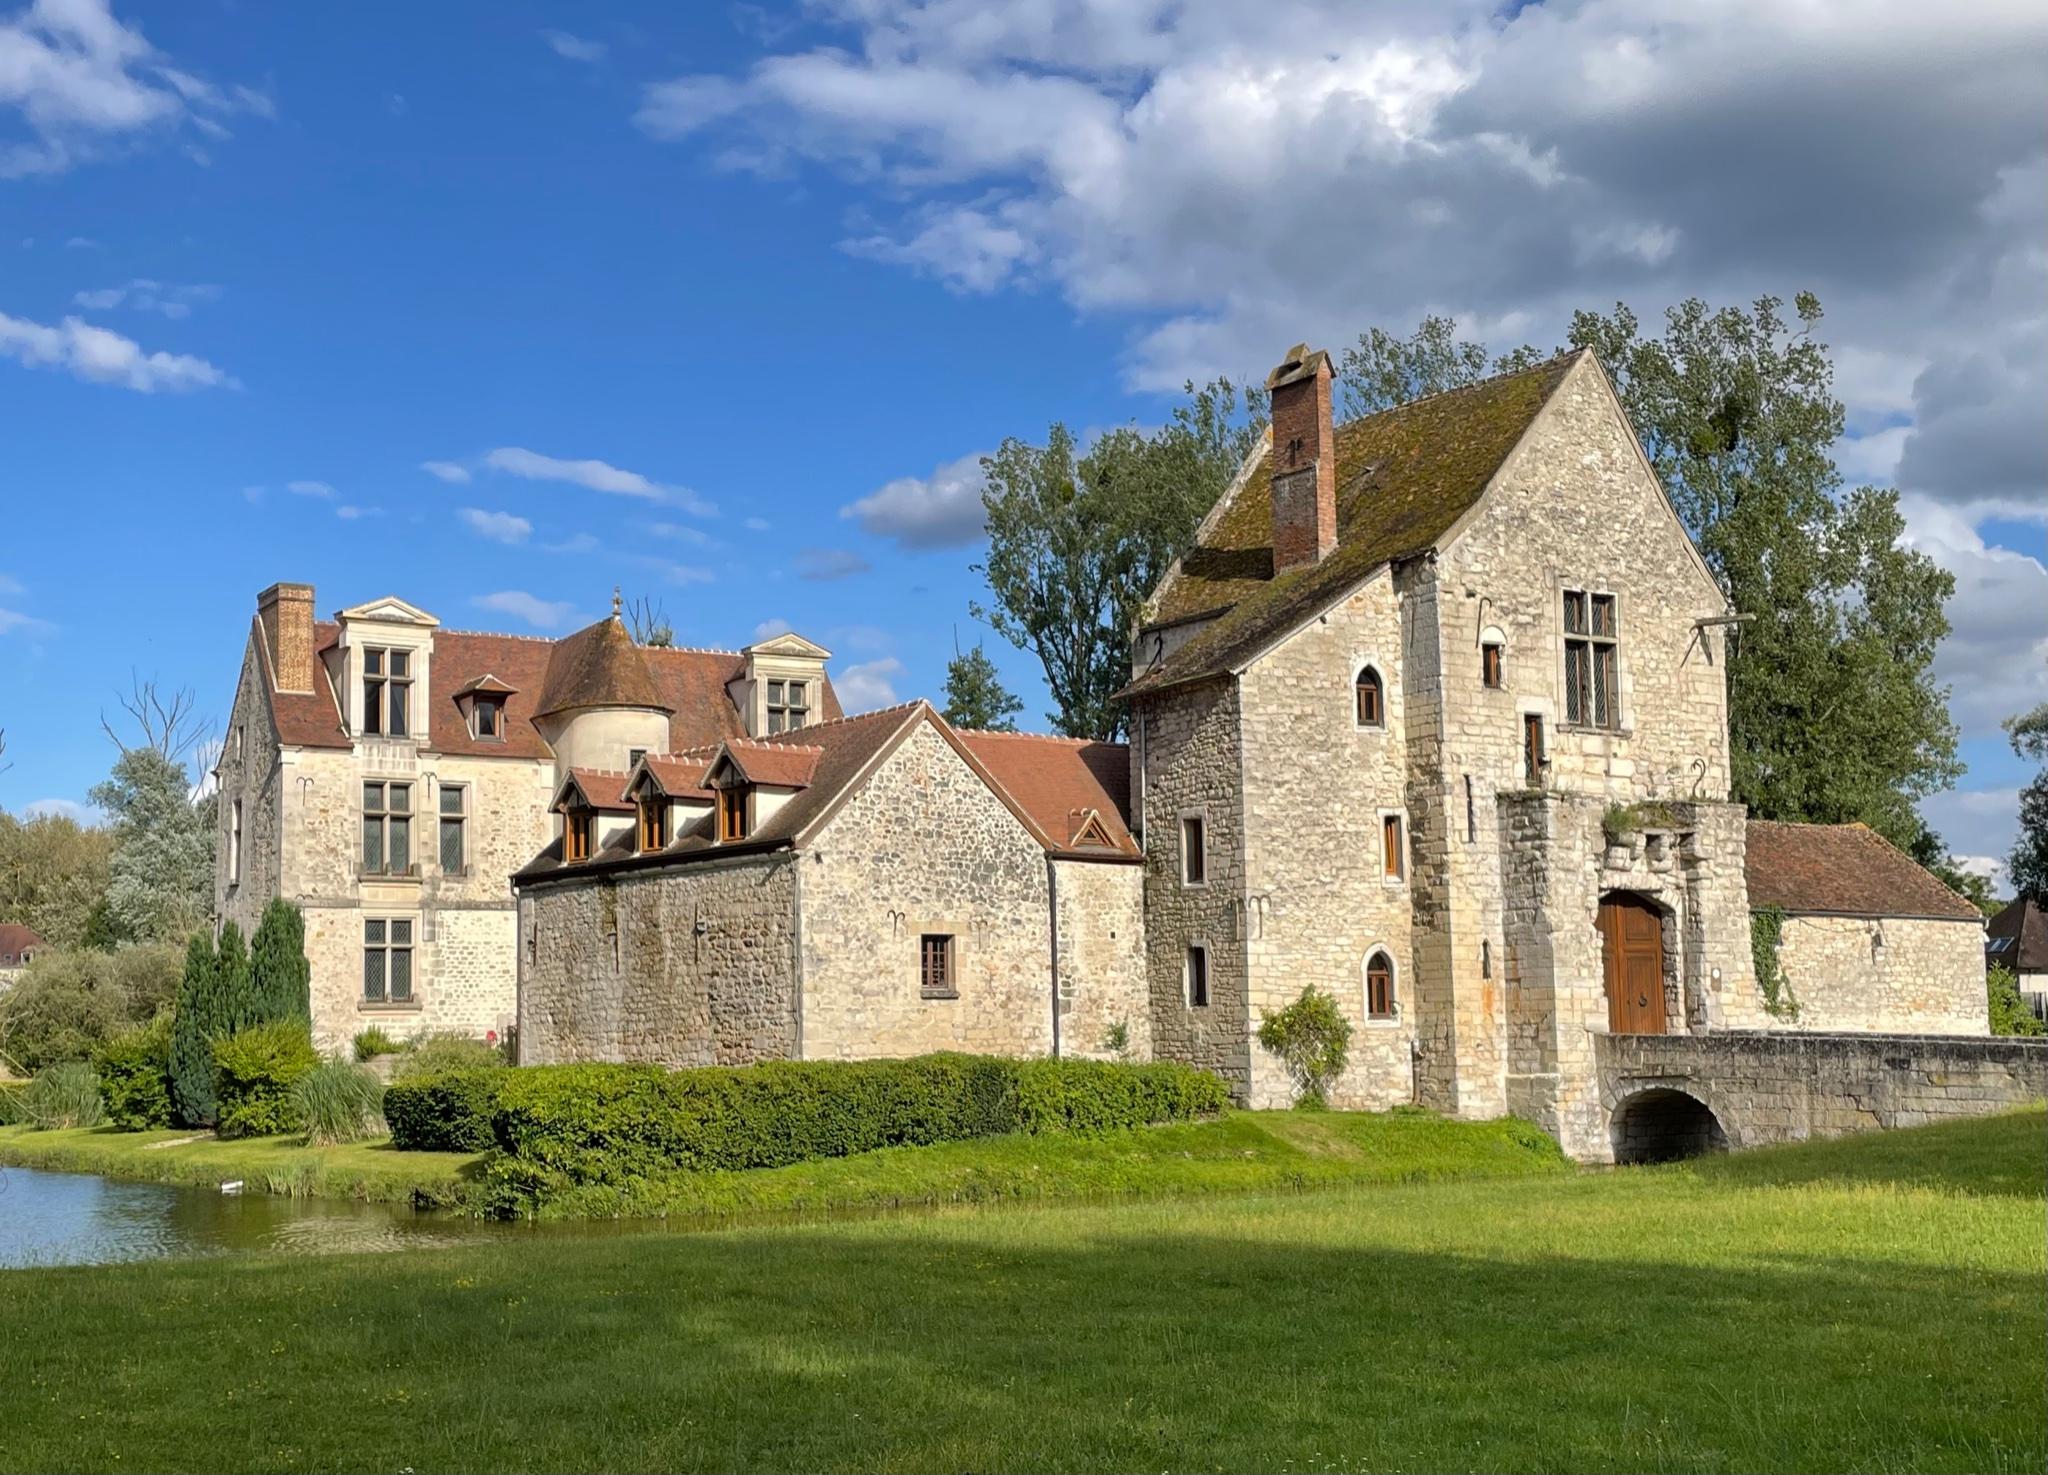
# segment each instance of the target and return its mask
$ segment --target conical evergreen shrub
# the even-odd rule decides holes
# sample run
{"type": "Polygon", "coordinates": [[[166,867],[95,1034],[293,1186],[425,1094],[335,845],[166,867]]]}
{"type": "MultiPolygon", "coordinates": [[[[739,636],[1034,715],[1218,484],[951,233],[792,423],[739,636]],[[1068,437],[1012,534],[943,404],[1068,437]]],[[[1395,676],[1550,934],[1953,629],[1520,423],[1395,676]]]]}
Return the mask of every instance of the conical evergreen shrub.
{"type": "Polygon", "coordinates": [[[268,903],[253,938],[250,961],[253,1017],[247,1025],[285,1019],[310,1023],[310,965],[304,950],[304,920],[298,907],[279,898],[268,903]]]}
{"type": "Polygon", "coordinates": [[[218,960],[213,940],[203,931],[191,937],[178,993],[170,1049],[170,1081],[173,1110],[180,1124],[191,1127],[212,1126],[218,1117],[212,1044],[221,1029],[218,960]]]}
{"type": "Polygon", "coordinates": [[[214,1042],[259,1021],[252,1006],[250,958],[245,939],[236,923],[229,921],[222,925],[215,957],[215,1027],[208,1038],[214,1042]]]}

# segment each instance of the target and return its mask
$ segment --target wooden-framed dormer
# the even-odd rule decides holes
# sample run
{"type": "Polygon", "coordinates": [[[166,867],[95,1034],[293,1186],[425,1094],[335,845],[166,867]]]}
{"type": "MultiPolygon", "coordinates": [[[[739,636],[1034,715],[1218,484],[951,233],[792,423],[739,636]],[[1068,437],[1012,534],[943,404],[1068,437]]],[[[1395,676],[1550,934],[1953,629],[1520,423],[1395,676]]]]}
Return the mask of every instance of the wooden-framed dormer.
{"type": "Polygon", "coordinates": [[[494,674],[486,673],[465,683],[455,691],[454,697],[470,737],[480,742],[504,743],[505,739],[506,702],[518,689],[494,674]]]}
{"type": "Polygon", "coordinates": [[[569,863],[591,860],[631,828],[637,807],[625,794],[626,775],[617,772],[572,768],[558,786],[550,810],[561,817],[562,861],[569,863]]]}
{"type": "Polygon", "coordinates": [[[811,785],[823,750],[816,746],[794,743],[731,739],[722,744],[703,771],[702,786],[714,795],[715,819],[712,837],[721,844],[746,840],[788,800],[811,785]]]}

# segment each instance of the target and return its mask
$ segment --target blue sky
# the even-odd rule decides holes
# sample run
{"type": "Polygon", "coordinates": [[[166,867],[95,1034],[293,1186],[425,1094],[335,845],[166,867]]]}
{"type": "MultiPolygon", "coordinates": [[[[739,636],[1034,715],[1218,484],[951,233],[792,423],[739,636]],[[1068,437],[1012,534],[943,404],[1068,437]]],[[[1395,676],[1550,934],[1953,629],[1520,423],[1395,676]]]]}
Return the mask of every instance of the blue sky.
{"type": "MultiPolygon", "coordinates": [[[[121,4],[0,1],[0,721],[9,742],[0,806],[79,801],[111,757],[96,718],[135,668],[225,710],[256,590],[281,577],[315,582],[322,611],[395,591],[461,628],[561,631],[604,611],[613,586],[662,599],[683,643],[735,647],[784,624],[831,646],[842,687],[869,703],[935,691],[976,592],[973,458],[1007,435],[1158,419],[1183,377],[1256,372],[1297,337],[1339,347],[1364,327],[1446,310],[1487,339],[1555,343],[1573,306],[1819,290],[1853,418],[1844,466],[1907,492],[1910,535],[1964,579],[1942,673],[1957,686],[1971,775],[1928,812],[1965,854],[2002,851],[2022,770],[1994,722],[2047,690],[2048,580],[2038,409],[2048,385],[2043,315],[2041,79],[2012,59],[2039,54],[2040,22],[2024,7],[1950,6],[1940,19],[1813,10],[1790,36],[1773,6],[1730,6],[1709,29],[1662,5],[1279,7],[1254,26],[1242,7],[1072,0],[994,11],[953,0],[803,6],[121,4]]],[[[1043,709],[1032,661],[988,639],[1008,678],[1043,709]]]]}

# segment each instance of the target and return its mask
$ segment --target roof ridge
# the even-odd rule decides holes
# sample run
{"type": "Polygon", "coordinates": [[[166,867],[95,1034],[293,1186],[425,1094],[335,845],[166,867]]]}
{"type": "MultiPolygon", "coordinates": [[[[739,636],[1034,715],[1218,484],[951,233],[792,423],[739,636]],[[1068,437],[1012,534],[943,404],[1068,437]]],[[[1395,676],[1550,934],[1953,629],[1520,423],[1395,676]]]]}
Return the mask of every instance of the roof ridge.
{"type": "Polygon", "coordinates": [[[727,747],[738,746],[744,747],[748,746],[771,749],[780,752],[807,752],[822,753],[825,749],[814,744],[786,743],[775,742],[768,738],[757,738],[748,736],[724,738],[722,745],[727,747]]]}
{"type": "Polygon", "coordinates": [[[1453,386],[1337,422],[1337,427],[1360,424],[1380,416],[1407,410],[1452,396],[1484,388],[1504,380],[1549,369],[1569,359],[1592,352],[1591,348],[1579,347],[1560,352],[1540,361],[1512,369],[1504,370],[1467,383],[1453,386]]]}
{"type": "Polygon", "coordinates": [[[436,638],[448,635],[481,637],[522,641],[552,645],[561,637],[525,634],[515,632],[461,629],[444,627],[436,631],[436,638]]]}
{"type": "Polygon", "coordinates": [[[1015,739],[1080,746],[1103,744],[1114,746],[1120,745],[1113,740],[1052,734],[956,727],[955,731],[964,736],[1015,739]]]}
{"type": "Polygon", "coordinates": [[[650,645],[639,645],[640,649],[645,652],[665,652],[699,654],[714,654],[738,658],[746,653],[742,650],[705,647],[690,647],[671,645],[656,646],[650,645]]]}
{"type": "Polygon", "coordinates": [[[846,715],[839,718],[807,723],[802,728],[790,729],[788,733],[761,738],[745,738],[749,741],[772,743],[775,736],[789,736],[799,733],[808,733],[821,728],[843,725],[894,713],[904,712],[917,707],[929,705],[927,699],[920,697],[907,701],[861,713],[846,715]]]}

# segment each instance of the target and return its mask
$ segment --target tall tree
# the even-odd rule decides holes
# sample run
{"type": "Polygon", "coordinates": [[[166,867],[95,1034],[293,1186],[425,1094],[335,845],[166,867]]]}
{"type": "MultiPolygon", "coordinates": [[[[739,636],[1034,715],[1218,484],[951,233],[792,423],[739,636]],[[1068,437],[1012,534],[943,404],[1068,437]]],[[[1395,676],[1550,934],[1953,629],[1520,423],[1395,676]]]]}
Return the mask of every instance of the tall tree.
{"type": "Polygon", "coordinates": [[[944,719],[955,726],[975,730],[1011,732],[1016,730],[1015,715],[1023,710],[1023,702],[1002,685],[993,662],[978,644],[970,650],[957,656],[949,663],[945,683],[944,719]]]}
{"type": "Polygon", "coordinates": [[[196,931],[189,940],[174,1013],[170,1051],[171,1098],[179,1123],[189,1126],[212,1126],[218,1113],[211,1043],[227,1026],[218,989],[219,972],[217,951],[210,935],[196,931]]]}
{"type": "Polygon", "coordinates": [[[1264,397],[1220,379],[1198,389],[1192,382],[1166,425],[1151,433],[1129,426],[1106,433],[1081,455],[1065,424],[1053,424],[1043,446],[1007,438],[983,464],[990,545],[984,566],[992,603],[973,609],[1005,638],[1039,657],[1055,706],[1048,719],[1066,735],[1112,740],[1123,734],[1127,712],[1113,694],[1129,680],[1129,642],[1139,608],[1256,443],[1264,424],[1264,397]]]}
{"type": "Polygon", "coordinates": [[[45,814],[22,820],[0,811],[0,921],[27,924],[53,948],[92,946],[100,943],[98,917],[108,884],[113,839],[106,828],[83,826],[65,815],[45,814]]]}
{"type": "Polygon", "coordinates": [[[1750,307],[1713,309],[1695,298],[1669,309],[1662,337],[1646,337],[1625,304],[1608,314],[1576,313],[1569,332],[1573,345],[1593,348],[1614,378],[1627,411],[1680,516],[1737,610],[1753,617],[1734,642],[1728,665],[1732,781],[1735,796],[1761,816],[1790,821],[1865,822],[1905,848],[1930,849],[1914,802],[1958,777],[1955,728],[1931,672],[1934,650],[1949,627],[1943,612],[1954,578],[1923,554],[1902,546],[1896,493],[1864,486],[1845,494],[1829,449],[1843,431],[1844,408],[1833,392],[1830,356],[1816,333],[1822,314],[1816,297],[1801,293],[1788,320],[1777,297],[1761,297],[1750,307]]]}
{"type": "Polygon", "coordinates": [[[122,753],[108,779],[91,790],[90,797],[110,818],[114,842],[106,894],[107,910],[115,936],[122,941],[176,940],[207,924],[211,914],[215,841],[209,806],[193,802],[186,768],[153,746],[137,746],[122,753]]]}
{"type": "Polygon", "coordinates": [[[299,907],[275,897],[266,906],[250,946],[248,1017],[240,1022],[242,1026],[279,1020],[310,1022],[310,965],[304,950],[304,919],[299,907]]]}
{"type": "Polygon", "coordinates": [[[1376,326],[1368,330],[1342,356],[1338,382],[1344,406],[1351,415],[1369,414],[1473,383],[1491,376],[1532,366],[1542,358],[1536,349],[1527,344],[1493,357],[1482,343],[1458,338],[1454,319],[1432,315],[1423,317],[1414,335],[1401,339],[1376,326]]]}
{"type": "MultiPolygon", "coordinates": [[[[2008,865],[2009,877],[2017,895],[2034,901],[2038,905],[2048,908],[2048,766],[2044,768],[2019,795],[2019,832],[2008,865]]],[[[2048,763],[2048,702],[2010,719],[2004,725],[2018,756],[2048,763]]]]}

